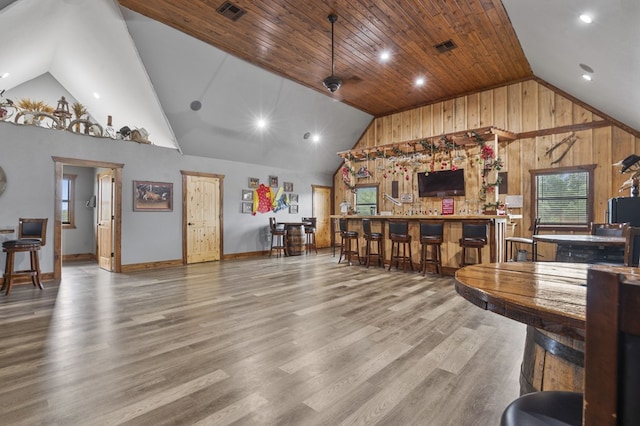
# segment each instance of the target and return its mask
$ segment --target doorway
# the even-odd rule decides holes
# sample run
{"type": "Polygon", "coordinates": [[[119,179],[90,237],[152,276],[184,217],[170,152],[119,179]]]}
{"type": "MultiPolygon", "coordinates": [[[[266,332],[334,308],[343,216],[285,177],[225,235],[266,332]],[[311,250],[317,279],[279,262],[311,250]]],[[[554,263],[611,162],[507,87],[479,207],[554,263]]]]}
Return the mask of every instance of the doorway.
{"type": "MultiPolygon", "coordinates": [[[[112,238],[110,254],[110,270],[114,272],[121,272],[121,224],[122,202],[122,169],[125,164],[57,157],[52,157],[54,161],[55,177],[55,186],[54,197],[55,201],[54,224],[54,269],[53,274],[55,280],[60,280],[62,273],[62,194],[63,170],[65,165],[106,169],[110,169],[112,184],[110,185],[112,191],[111,204],[110,208],[112,212],[111,219],[112,226],[111,233],[112,238]]],[[[95,235],[99,239],[99,231],[95,235]]],[[[101,241],[97,241],[98,248],[101,241]]]]}
{"type": "Polygon", "coordinates": [[[331,221],[330,217],[332,210],[332,188],[327,186],[312,185],[312,214],[316,219],[316,246],[319,248],[326,248],[331,246],[331,221]]]}
{"type": "Polygon", "coordinates": [[[222,199],[224,175],[200,173],[181,171],[183,178],[183,263],[187,264],[211,261],[221,260],[223,251],[222,225],[222,199]]]}

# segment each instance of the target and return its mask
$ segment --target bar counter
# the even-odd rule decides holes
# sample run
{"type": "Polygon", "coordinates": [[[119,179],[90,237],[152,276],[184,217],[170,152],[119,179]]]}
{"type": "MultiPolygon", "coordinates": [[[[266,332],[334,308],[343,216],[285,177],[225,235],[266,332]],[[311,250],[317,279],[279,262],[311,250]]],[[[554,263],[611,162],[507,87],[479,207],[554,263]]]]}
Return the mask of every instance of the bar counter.
{"type": "MultiPolygon", "coordinates": [[[[411,246],[414,269],[418,269],[420,264],[420,232],[419,221],[444,220],[444,242],[442,246],[442,259],[443,273],[447,275],[453,275],[460,266],[461,260],[461,248],[458,243],[462,235],[462,223],[471,220],[489,220],[490,224],[489,233],[489,243],[482,251],[483,263],[500,262],[504,259],[504,242],[508,217],[501,215],[374,215],[369,216],[359,215],[331,215],[334,234],[339,231],[338,220],[343,218],[348,220],[348,230],[359,231],[361,257],[364,255],[364,240],[361,223],[363,218],[371,219],[373,232],[382,232],[385,236],[385,260],[388,264],[391,244],[389,240],[386,221],[391,220],[409,220],[409,232],[412,238],[411,246]]],[[[471,251],[468,255],[468,259],[475,255],[475,251],[471,251]]],[[[338,242],[340,236],[336,236],[338,242]]]]}

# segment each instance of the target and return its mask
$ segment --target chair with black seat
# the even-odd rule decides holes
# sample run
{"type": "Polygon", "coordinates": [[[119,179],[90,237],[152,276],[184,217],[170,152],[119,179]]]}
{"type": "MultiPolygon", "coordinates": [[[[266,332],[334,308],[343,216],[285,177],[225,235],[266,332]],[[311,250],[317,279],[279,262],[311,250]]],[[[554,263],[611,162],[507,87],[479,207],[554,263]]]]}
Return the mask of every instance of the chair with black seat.
{"type": "Polygon", "coordinates": [[[43,289],[38,253],[41,247],[46,244],[46,231],[48,218],[19,218],[18,239],[3,242],[3,251],[7,253],[3,283],[1,291],[6,289],[6,296],[10,293],[14,278],[18,276],[22,276],[26,275],[30,276],[34,287],[43,289]],[[28,252],[30,256],[30,269],[15,271],[15,254],[20,252],[28,252]]]}
{"type": "Polygon", "coordinates": [[[304,227],[306,239],[305,248],[306,253],[312,252],[310,251],[314,249],[317,254],[317,250],[315,234],[316,230],[317,218],[313,217],[303,217],[302,222],[304,223],[304,227]]]}
{"type": "MultiPolygon", "coordinates": [[[[513,254],[513,249],[515,243],[516,249],[522,244],[531,246],[532,257],[532,261],[537,261],[537,241],[532,238],[520,237],[506,237],[505,240],[505,256],[507,257],[507,261],[514,259],[513,254]]],[[[540,218],[536,218],[534,221],[532,235],[533,236],[537,235],[539,231],[540,225],[540,218]]]]}
{"type": "Polygon", "coordinates": [[[628,226],[625,231],[625,243],[624,264],[625,266],[636,267],[640,266],[640,227],[636,227],[628,226]]]}
{"type": "Polygon", "coordinates": [[[411,246],[411,236],[409,233],[409,222],[406,220],[388,220],[389,234],[389,238],[391,241],[391,254],[390,256],[389,271],[395,262],[396,269],[398,269],[401,262],[404,271],[407,271],[407,264],[413,270],[411,246]],[[408,256],[407,253],[407,247],[408,249],[408,256]]]}
{"type": "Polygon", "coordinates": [[[370,266],[372,257],[376,259],[377,265],[384,267],[384,246],[383,242],[384,236],[382,232],[372,232],[371,224],[371,220],[367,218],[363,218],[362,221],[363,234],[365,242],[365,248],[366,268],[370,266]],[[372,250],[374,243],[376,246],[376,250],[374,253],[372,250]]]}
{"type": "Polygon", "coordinates": [[[461,267],[471,264],[467,262],[467,253],[466,249],[477,249],[477,263],[482,263],[482,250],[488,243],[488,236],[489,220],[469,220],[462,223],[462,237],[459,241],[459,244],[462,249],[461,263],[461,267]]]}
{"type": "Polygon", "coordinates": [[[627,227],[631,224],[627,223],[596,223],[592,222],[590,225],[592,235],[607,236],[617,236],[615,237],[623,236],[627,227]]]}
{"type": "Polygon", "coordinates": [[[271,245],[269,253],[269,257],[271,257],[273,250],[276,250],[276,256],[279,257],[281,252],[286,256],[286,230],[283,224],[278,224],[275,217],[270,217],[269,222],[271,234],[271,245]]]}
{"type": "Polygon", "coordinates": [[[587,281],[587,316],[585,342],[585,369],[584,394],[564,391],[545,391],[526,394],[513,401],[502,414],[501,426],[578,425],[594,426],[640,425],[640,340],[640,317],[637,313],[640,309],[640,282],[613,272],[606,267],[596,267],[589,270],[587,281]]]}
{"type": "Polygon", "coordinates": [[[428,265],[434,265],[437,274],[442,275],[441,246],[443,242],[443,234],[444,220],[430,220],[428,221],[420,221],[421,262],[421,270],[424,277],[426,273],[428,265]]]}
{"type": "Polygon", "coordinates": [[[347,219],[341,218],[339,221],[339,225],[341,240],[341,249],[338,263],[341,263],[343,256],[350,266],[352,263],[352,256],[356,257],[358,261],[358,264],[361,264],[361,259],[359,253],[359,233],[355,231],[349,231],[348,226],[347,219]],[[355,249],[353,246],[355,243],[355,249]]]}

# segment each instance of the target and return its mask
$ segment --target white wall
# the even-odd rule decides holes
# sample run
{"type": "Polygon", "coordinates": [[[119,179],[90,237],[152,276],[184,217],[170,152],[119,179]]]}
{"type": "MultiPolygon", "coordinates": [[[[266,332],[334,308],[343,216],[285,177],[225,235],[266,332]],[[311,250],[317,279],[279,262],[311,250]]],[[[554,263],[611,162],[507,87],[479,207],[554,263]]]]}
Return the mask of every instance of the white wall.
{"type": "Polygon", "coordinates": [[[75,228],[63,228],[62,233],[62,254],[65,255],[90,253],[95,255],[96,249],[96,243],[95,208],[86,206],[87,201],[95,194],[96,169],[87,167],[64,166],[63,173],[76,175],[75,184],[74,224],[75,228]]]}
{"type": "MultiPolygon", "coordinates": [[[[52,156],[67,157],[77,159],[123,163],[122,265],[182,259],[182,181],[181,170],[225,175],[223,209],[224,254],[254,252],[268,249],[268,242],[260,236],[268,225],[269,214],[250,215],[241,213],[241,189],[248,189],[248,177],[257,177],[265,183],[270,175],[277,175],[280,182],[293,182],[295,191],[300,195],[298,215],[292,215],[282,211],[275,214],[279,220],[296,220],[312,214],[311,185],[332,185],[332,176],[258,166],[250,164],[190,156],[182,156],[177,151],[128,141],[117,141],[28,126],[21,126],[0,121],[0,164],[7,176],[7,189],[0,199],[0,225],[17,224],[18,217],[48,217],[50,222],[47,238],[51,243],[44,247],[41,256],[41,266],[44,273],[53,271],[54,167],[52,156]],[[174,183],[174,207],[172,212],[133,212],[132,180],[147,180],[174,183]]],[[[4,256],[0,262],[4,268],[4,256]]]]}

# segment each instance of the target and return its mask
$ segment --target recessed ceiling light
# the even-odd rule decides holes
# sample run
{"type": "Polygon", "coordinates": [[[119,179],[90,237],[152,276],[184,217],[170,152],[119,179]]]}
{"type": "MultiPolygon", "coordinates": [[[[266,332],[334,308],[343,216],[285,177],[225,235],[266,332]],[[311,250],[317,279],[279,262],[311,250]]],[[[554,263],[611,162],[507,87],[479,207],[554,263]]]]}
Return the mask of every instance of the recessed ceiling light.
{"type": "Polygon", "coordinates": [[[388,61],[390,58],[390,52],[388,51],[382,51],[379,56],[381,61],[384,62],[388,61]]]}
{"type": "Polygon", "coordinates": [[[95,99],[100,99],[100,94],[98,92],[94,92],[93,95],[95,99]]]}
{"type": "Polygon", "coordinates": [[[579,18],[582,22],[589,24],[592,23],[592,18],[590,15],[586,14],[581,14],[579,18]]]}
{"type": "Polygon", "coordinates": [[[418,77],[417,79],[416,77],[415,84],[417,86],[423,86],[425,84],[425,80],[424,77],[418,77]]]}
{"type": "Polygon", "coordinates": [[[267,121],[263,118],[261,118],[256,121],[256,126],[260,129],[264,129],[267,125],[267,121]]]}
{"type": "Polygon", "coordinates": [[[6,73],[3,73],[0,77],[1,78],[7,78],[10,74],[8,72],[4,72],[6,73]]]}
{"type": "Polygon", "coordinates": [[[582,75],[583,79],[584,79],[588,81],[592,81],[592,79],[591,75],[587,74],[584,74],[582,75]]]}
{"type": "Polygon", "coordinates": [[[315,135],[312,135],[312,141],[315,142],[319,142],[320,138],[321,137],[317,134],[313,134],[315,135]]]}

